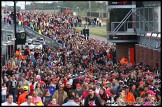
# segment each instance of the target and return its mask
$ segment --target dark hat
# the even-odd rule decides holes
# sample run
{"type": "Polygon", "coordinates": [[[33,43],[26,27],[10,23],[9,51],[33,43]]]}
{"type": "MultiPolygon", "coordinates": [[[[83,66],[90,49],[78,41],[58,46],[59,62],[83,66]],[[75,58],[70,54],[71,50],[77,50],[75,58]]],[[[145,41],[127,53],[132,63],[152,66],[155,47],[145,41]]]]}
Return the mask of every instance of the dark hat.
{"type": "Polygon", "coordinates": [[[144,87],[149,87],[149,85],[147,84],[145,84],[144,87]]]}
{"type": "Polygon", "coordinates": [[[155,82],[155,85],[159,85],[159,83],[157,82],[155,82]]]}
{"type": "Polygon", "coordinates": [[[124,89],[126,89],[130,87],[128,85],[124,85],[124,89]]]}
{"type": "Polygon", "coordinates": [[[120,80],[119,85],[124,85],[124,83],[125,82],[121,81],[120,80]]]}

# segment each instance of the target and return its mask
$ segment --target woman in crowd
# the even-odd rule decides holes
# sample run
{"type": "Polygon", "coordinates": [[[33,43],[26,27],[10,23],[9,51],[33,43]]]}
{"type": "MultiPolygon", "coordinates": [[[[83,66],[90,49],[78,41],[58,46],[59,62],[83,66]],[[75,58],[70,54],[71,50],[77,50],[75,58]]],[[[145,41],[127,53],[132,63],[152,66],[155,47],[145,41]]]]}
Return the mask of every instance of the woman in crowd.
{"type": "Polygon", "coordinates": [[[42,101],[41,97],[38,96],[38,92],[36,91],[35,90],[33,94],[34,104],[36,104],[40,102],[42,103],[42,101]]]}
{"type": "Polygon", "coordinates": [[[1,94],[2,98],[2,103],[6,102],[7,89],[6,84],[7,83],[2,83],[1,93],[2,95],[1,94]]]}
{"type": "Polygon", "coordinates": [[[46,89],[42,97],[43,98],[43,102],[46,107],[50,102],[52,98],[51,94],[50,96],[50,91],[47,89],[46,89]]]}
{"type": "Polygon", "coordinates": [[[35,90],[36,91],[38,92],[38,96],[41,97],[42,97],[44,91],[43,88],[40,83],[37,83],[35,90]]]}
{"type": "Polygon", "coordinates": [[[99,92],[99,96],[101,97],[103,103],[105,104],[107,102],[108,98],[108,97],[105,92],[105,89],[101,88],[99,92]]]}
{"type": "Polygon", "coordinates": [[[50,106],[60,106],[60,105],[56,103],[56,99],[54,98],[52,98],[52,100],[50,104],[47,105],[50,106]]]}

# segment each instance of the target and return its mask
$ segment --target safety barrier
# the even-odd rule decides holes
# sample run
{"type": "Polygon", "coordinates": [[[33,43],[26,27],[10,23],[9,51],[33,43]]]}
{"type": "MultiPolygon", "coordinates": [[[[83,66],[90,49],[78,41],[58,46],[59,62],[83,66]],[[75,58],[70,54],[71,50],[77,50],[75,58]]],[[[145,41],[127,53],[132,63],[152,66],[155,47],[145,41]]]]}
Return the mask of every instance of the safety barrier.
{"type": "Polygon", "coordinates": [[[45,42],[47,46],[53,49],[59,49],[57,48],[61,47],[61,44],[60,44],[56,42],[50,38],[43,35],[39,34],[35,31],[30,28],[31,27],[25,26],[24,25],[24,29],[27,35],[33,38],[34,37],[39,37],[44,38],[45,42]]]}

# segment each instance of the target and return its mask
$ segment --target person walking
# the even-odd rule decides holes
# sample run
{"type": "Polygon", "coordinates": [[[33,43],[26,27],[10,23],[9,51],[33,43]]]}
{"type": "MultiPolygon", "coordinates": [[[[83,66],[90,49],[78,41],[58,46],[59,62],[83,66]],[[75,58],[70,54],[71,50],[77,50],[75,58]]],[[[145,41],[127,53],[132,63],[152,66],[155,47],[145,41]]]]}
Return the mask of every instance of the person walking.
{"type": "Polygon", "coordinates": [[[7,97],[7,101],[1,104],[3,106],[18,106],[18,104],[14,103],[13,100],[13,95],[11,94],[9,94],[5,97],[7,97]]]}
{"type": "Polygon", "coordinates": [[[26,95],[30,94],[28,92],[28,86],[25,86],[23,87],[24,91],[19,97],[18,100],[18,106],[21,106],[19,105],[23,103],[26,102],[26,95]]]}
{"type": "MultiPolygon", "coordinates": [[[[135,100],[133,93],[129,91],[129,86],[126,85],[124,88],[125,88],[126,95],[125,102],[129,102],[132,103],[136,101],[135,100]]],[[[129,104],[131,105],[133,104],[129,104]]]]}
{"type": "Polygon", "coordinates": [[[60,83],[59,84],[59,89],[57,90],[56,91],[53,96],[55,99],[56,97],[56,100],[57,104],[62,105],[63,103],[63,102],[67,96],[67,93],[63,90],[64,86],[64,84],[60,83]]]}
{"type": "Polygon", "coordinates": [[[80,98],[83,93],[83,90],[81,84],[77,83],[79,84],[76,84],[76,90],[75,88],[74,92],[79,95],[80,98]]]}
{"type": "Polygon", "coordinates": [[[98,97],[95,93],[95,88],[91,87],[93,88],[89,88],[89,95],[85,98],[84,105],[85,106],[103,106],[102,100],[101,99],[99,95],[98,97]]]}
{"type": "Polygon", "coordinates": [[[17,97],[17,101],[19,97],[24,91],[23,88],[21,84],[19,84],[17,90],[16,88],[17,97]]]}
{"type": "Polygon", "coordinates": [[[105,89],[101,88],[99,92],[99,97],[100,95],[101,99],[105,106],[106,101],[107,103],[108,97],[105,92],[105,89]]]}
{"type": "Polygon", "coordinates": [[[6,17],[4,17],[4,23],[6,23],[6,17]]]}
{"type": "Polygon", "coordinates": [[[33,95],[30,94],[26,95],[26,102],[25,102],[19,105],[22,106],[34,106],[36,105],[32,103],[32,96],[33,95]]]}
{"type": "Polygon", "coordinates": [[[50,102],[52,98],[52,97],[49,90],[47,89],[46,89],[42,97],[43,98],[43,102],[46,107],[48,104],[50,104],[50,102]]]}
{"type": "Polygon", "coordinates": [[[34,91],[33,94],[34,104],[37,104],[38,102],[42,102],[42,100],[40,96],[38,96],[38,92],[36,91],[34,91]]]}
{"type": "Polygon", "coordinates": [[[56,103],[56,99],[54,98],[53,97],[51,103],[46,106],[60,106],[60,105],[56,103]]]}
{"type": "Polygon", "coordinates": [[[99,18],[97,18],[97,27],[99,24],[99,18]]]}
{"type": "Polygon", "coordinates": [[[61,105],[64,106],[81,106],[74,101],[75,97],[75,95],[74,91],[70,90],[68,93],[68,101],[65,103],[61,105]]]}
{"type": "Polygon", "coordinates": [[[15,104],[17,102],[16,99],[17,101],[16,91],[18,87],[17,86],[17,81],[13,75],[12,80],[12,92],[14,99],[15,104]]]}
{"type": "Polygon", "coordinates": [[[2,96],[1,94],[2,98],[1,96],[3,104],[5,102],[6,102],[7,89],[6,84],[7,83],[3,83],[1,88],[1,92],[2,96]]]}

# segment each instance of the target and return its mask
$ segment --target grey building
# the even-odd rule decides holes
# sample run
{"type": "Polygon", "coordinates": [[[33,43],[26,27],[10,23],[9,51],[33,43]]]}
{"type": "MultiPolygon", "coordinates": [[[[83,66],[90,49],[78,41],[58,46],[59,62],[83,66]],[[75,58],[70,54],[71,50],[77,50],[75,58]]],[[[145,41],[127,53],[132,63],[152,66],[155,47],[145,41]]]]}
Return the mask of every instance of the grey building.
{"type": "Polygon", "coordinates": [[[122,57],[126,57],[132,63],[138,63],[143,62],[147,63],[153,67],[154,68],[156,68],[158,64],[160,69],[161,69],[161,41],[161,1],[113,1],[109,1],[108,3],[107,10],[108,12],[107,37],[108,42],[116,43],[116,49],[117,59],[121,59],[122,57]]]}
{"type": "MultiPolygon", "coordinates": [[[[14,51],[15,39],[14,32],[14,28],[13,26],[15,25],[9,25],[8,23],[4,23],[2,19],[1,24],[1,65],[4,65],[9,58],[10,58],[14,51]]],[[[6,16],[7,15],[2,13],[2,17],[6,16]]]]}

